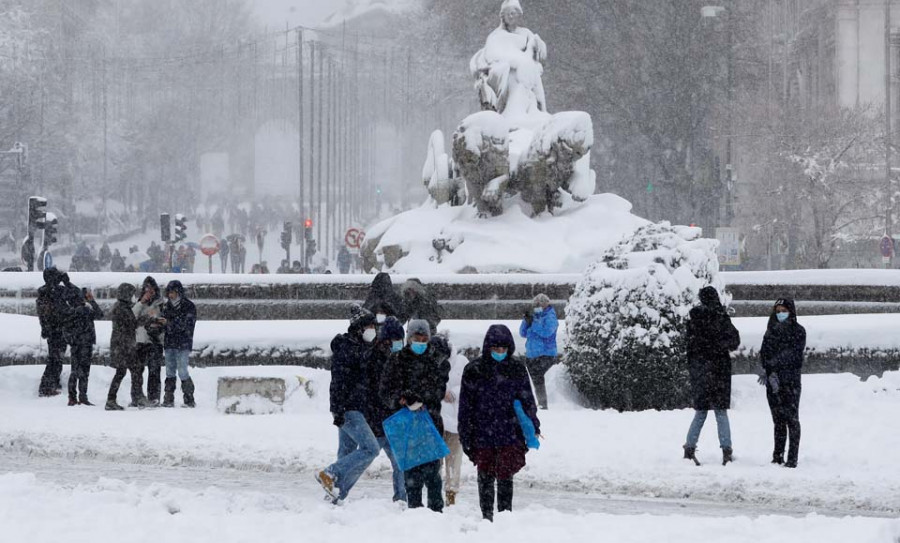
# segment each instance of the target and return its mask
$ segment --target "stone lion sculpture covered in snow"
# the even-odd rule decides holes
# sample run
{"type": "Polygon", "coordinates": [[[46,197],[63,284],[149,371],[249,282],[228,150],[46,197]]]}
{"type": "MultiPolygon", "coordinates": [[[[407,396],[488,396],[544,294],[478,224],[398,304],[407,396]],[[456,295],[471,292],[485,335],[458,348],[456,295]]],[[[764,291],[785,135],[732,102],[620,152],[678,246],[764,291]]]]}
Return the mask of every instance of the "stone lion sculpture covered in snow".
{"type": "Polygon", "coordinates": [[[472,57],[469,66],[483,110],[463,120],[452,139],[452,158],[446,153],[443,133],[436,131],[431,138],[422,178],[437,205],[449,203],[453,205],[475,204],[482,216],[495,216],[503,213],[502,199],[506,196],[520,195],[531,207],[535,215],[561,206],[567,195],[578,202],[595,193],[595,173],[590,168],[590,150],[593,144],[593,127],[590,115],[582,112],[549,113],[542,80],[543,64],[547,58],[547,46],[540,36],[521,26],[523,11],[519,0],[504,0],[500,11],[501,25],[488,36],[485,47],[472,57]]]}

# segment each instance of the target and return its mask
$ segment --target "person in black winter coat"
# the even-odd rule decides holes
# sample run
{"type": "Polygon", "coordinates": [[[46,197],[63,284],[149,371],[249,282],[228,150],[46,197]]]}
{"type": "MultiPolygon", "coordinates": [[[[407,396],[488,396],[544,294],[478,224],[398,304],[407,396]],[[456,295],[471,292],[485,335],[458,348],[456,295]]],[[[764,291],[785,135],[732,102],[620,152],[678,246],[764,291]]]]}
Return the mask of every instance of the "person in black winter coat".
{"type": "Polygon", "coordinates": [[[393,414],[391,407],[383,398],[379,392],[385,371],[390,362],[396,359],[399,352],[403,349],[405,333],[402,325],[395,317],[388,317],[378,333],[373,347],[368,365],[369,387],[369,406],[366,419],[373,433],[381,448],[387,455],[392,467],[393,501],[398,502],[407,502],[404,473],[400,470],[383,428],[383,422],[393,414]]]}
{"type": "Polygon", "coordinates": [[[477,467],[480,506],[485,519],[493,520],[495,495],[499,511],[512,511],[513,478],[526,464],[527,444],[514,408],[514,402],[519,399],[525,413],[533,422],[536,434],[540,435],[540,422],[537,416],[537,407],[532,391],[527,370],[522,362],[514,358],[515,344],[511,331],[505,325],[492,325],[486,334],[481,357],[469,363],[463,373],[459,403],[459,434],[464,453],[477,467]]]}
{"type": "Polygon", "coordinates": [[[105,409],[111,411],[119,411],[124,409],[117,403],[117,394],[122,381],[129,370],[131,374],[131,403],[128,407],[145,407],[149,405],[143,394],[143,366],[137,354],[136,340],[137,320],[132,310],[136,289],[132,284],[122,283],[117,290],[117,301],[111,310],[112,330],[110,349],[111,367],[117,370],[110,385],[105,409]]]}
{"type": "Polygon", "coordinates": [[[80,289],[69,282],[67,274],[63,274],[63,279],[66,290],[66,301],[72,311],[67,332],[68,336],[67,341],[71,346],[71,370],[68,384],[69,406],[80,405],[93,406],[88,397],[88,385],[94,345],[96,344],[96,334],[94,321],[103,318],[103,312],[95,300],[91,291],[87,289],[80,289]]]}
{"type": "MultiPolygon", "coordinates": [[[[443,421],[441,415],[441,403],[445,395],[450,371],[450,364],[445,353],[431,341],[429,322],[422,320],[413,320],[408,324],[407,335],[408,344],[390,361],[382,379],[381,392],[384,401],[390,405],[393,412],[406,408],[416,411],[423,408],[427,410],[439,433],[443,436],[443,421]]],[[[413,508],[423,507],[423,488],[427,488],[429,509],[441,513],[444,505],[441,475],[441,460],[437,460],[406,470],[405,475],[408,507],[413,508]]]]}
{"type": "Polygon", "coordinates": [[[168,300],[162,309],[162,317],[165,328],[164,351],[166,370],[163,407],[174,407],[174,394],[176,387],[176,375],[181,381],[184,407],[195,408],[195,387],[189,372],[189,357],[193,347],[193,338],[197,316],[195,305],[186,297],[184,287],[180,281],[175,280],[168,283],[165,293],[168,300]]]}
{"type": "Polygon", "coordinates": [[[337,503],[345,499],[360,477],[379,454],[380,446],[366,419],[366,414],[370,409],[371,382],[368,365],[371,358],[372,345],[376,338],[375,318],[372,313],[354,304],[351,310],[350,324],[347,333],[336,336],[331,343],[332,356],[331,363],[330,408],[334,424],[339,430],[338,460],[328,467],[316,473],[316,479],[333,501],[337,503]]]}
{"type": "Polygon", "coordinates": [[[442,319],[442,311],[440,305],[436,299],[419,279],[413,278],[403,283],[401,288],[403,304],[403,314],[408,319],[419,319],[427,321],[429,324],[432,338],[437,334],[437,328],[442,319]]]}
{"type": "Polygon", "coordinates": [[[403,302],[401,298],[394,289],[390,275],[386,273],[378,273],[372,283],[366,299],[362,307],[375,315],[379,326],[383,323],[386,317],[392,316],[404,323],[407,319],[404,312],[403,302]]]}
{"type": "Polygon", "coordinates": [[[778,299],[775,304],[761,348],[760,355],[764,374],[759,381],[766,386],[767,398],[774,425],[774,449],[772,463],[785,465],[790,468],[797,468],[801,430],[799,418],[799,405],[801,393],[801,375],[806,345],[806,331],[798,322],[794,300],[788,298],[778,299]],[[784,461],[785,447],[789,435],[790,439],[787,462],[784,461]]]}
{"type": "Polygon", "coordinates": [[[740,336],[722,304],[715,288],[706,286],[699,293],[700,305],[691,310],[686,333],[688,363],[695,416],[689,430],[684,450],[685,458],[697,462],[695,454],[701,431],[710,410],[715,412],[720,444],[723,454],[723,465],[734,460],[729,421],[727,411],[730,407],[731,397],[732,366],[730,352],[738,349],[740,345],[740,336]]]}
{"type": "Polygon", "coordinates": [[[45,285],[39,288],[36,303],[42,338],[47,339],[48,351],[48,357],[45,369],[39,387],[39,396],[44,397],[57,396],[61,391],[61,375],[63,367],[63,359],[67,348],[66,335],[66,325],[71,316],[71,311],[65,300],[65,289],[60,285],[61,275],[56,268],[47,268],[43,273],[45,285]]]}

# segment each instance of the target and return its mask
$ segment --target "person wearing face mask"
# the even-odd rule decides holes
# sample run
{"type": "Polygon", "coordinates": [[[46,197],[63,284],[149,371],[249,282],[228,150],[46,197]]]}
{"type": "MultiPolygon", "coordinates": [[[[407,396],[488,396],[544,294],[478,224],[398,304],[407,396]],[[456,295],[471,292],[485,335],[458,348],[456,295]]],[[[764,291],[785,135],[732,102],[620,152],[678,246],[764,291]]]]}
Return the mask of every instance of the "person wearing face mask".
{"type": "Polygon", "coordinates": [[[383,272],[376,275],[369,290],[367,297],[362,307],[375,315],[380,327],[387,317],[397,317],[401,322],[405,322],[408,318],[404,315],[403,308],[403,302],[400,296],[394,289],[390,275],[383,272]]]}
{"type": "Polygon", "coordinates": [[[774,448],[772,464],[782,464],[789,468],[797,468],[801,430],[799,418],[799,405],[801,393],[801,373],[806,345],[806,330],[798,323],[794,300],[788,298],[778,299],[775,304],[760,351],[761,362],[764,373],[760,378],[760,383],[766,386],[767,398],[774,425],[774,448]],[[786,463],[784,457],[788,436],[791,439],[786,463]]]}
{"type": "Polygon", "coordinates": [[[383,428],[383,423],[393,412],[389,404],[383,400],[380,392],[380,385],[386,368],[389,362],[396,357],[403,348],[405,334],[402,324],[395,317],[387,317],[377,334],[368,367],[369,383],[368,397],[369,407],[366,415],[366,419],[381,449],[385,452],[392,466],[393,501],[406,503],[407,499],[405,484],[404,472],[399,468],[383,428]]]}
{"type": "MultiPolygon", "coordinates": [[[[450,364],[445,353],[432,344],[429,322],[423,320],[411,320],[407,332],[408,343],[389,363],[382,379],[381,392],[384,401],[390,405],[393,413],[406,407],[414,411],[426,409],[439,433],[443,436],[443,423],[441,415],[441,404],[445,396],[450,370],[450,364]]],[[[444,506],[442,494],[441,461],[437,460],[408,470],[404,473],[408,507],[413,508],[423,507],[423,488],[427,488],[427,505],[432,511],[441,512],[444,506]]]]}
{"type": "Polygon", "coordinates": [[[533,305],[525,314],[519,330],[520,336],[526,339],[526,367],[534,385],[537,401],[540,409],[548,409],[545,379],[546,372],[557,362],[557,341],[558,319],[555,310],[550,303],[549,297],[545,294],[538,294],[533,301],[533,305]]]}
{"type": "Polygon", "coordinates": [[[117,290],[117,301],[112,309],[111,315],[112,321],[112,333],[110,345],[111,366],[116,372],[111,383],[105,408],[108,411],[120,411],[124,409],[117,402],[117,394],[122,381],[129,370],[131,374],[131,405],[146,408],[149,404],[143,394],[143,364],[136,351],[136,342],[137,320],[132,310],[133,300],[136,289],[132,284],[122,283],[117,290]]]}
{"type": "Polygon", "coordinates": [[[195,387],[189,372],[189,357],[193,347],[193,338],[197,316],[195,304],[185,297],[185,291],[182,282],[175,280],[168,283],[165,290],[168,301],[162,309],[162,322],[165,327],[164,351],[166,372],[163,407],[173,407],[176,384],[176,375],[181,381],[183,396],[183,406],[189,408],[195,408],[195,387]]]}
{"type": "Polygon", "coordinates": [[[342,503],[360,477],[379,454],[380,446],[366,419],[366,414],[370,409],[370,395],[377,393],[372,390],[368,365],[372,355],[373,343],[377,336],[375,315],[355,304],[351,309],[351,317],[347,333],[336,336],[331,343],[332,356],[331,363],[330,408],[334,424],[339,430],[339,440],[337,461],[328,467],[317,472],[315,477],[334,504],[342,503]]]}
{"type": "Polygon", "coordinates": [[[536,435],[540,435],[540,422],[537,415],[537,408],[525,365],[514,358],[515,344],[511,331],[505,325],[492,325],[486,333],[481,357],[469,363],[463,373],[459,402],[458,428],[463,451],[477,468],[480,507],[484,518],[493,521],[495,497],[499,511],[512,511],[513,491],[513,478],[526,464],[527,445],[522,428],[517,418],[514,405],[516,400],[520,401],[524,412],[534,425],[536,435]]]}

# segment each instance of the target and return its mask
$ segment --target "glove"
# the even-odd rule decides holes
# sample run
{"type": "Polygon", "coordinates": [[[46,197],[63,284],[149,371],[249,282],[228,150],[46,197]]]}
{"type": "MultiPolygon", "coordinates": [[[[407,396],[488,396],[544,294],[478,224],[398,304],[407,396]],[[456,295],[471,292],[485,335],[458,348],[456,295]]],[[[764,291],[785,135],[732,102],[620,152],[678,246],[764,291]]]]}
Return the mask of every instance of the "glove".
{"type": "Polygon", "coordinates": [[[524,314],[523,318],[530,327],[533,323],[534,317],[534,315],[532,311],[528,311],[526,310],[524,314]]]}
{"type": "Polygon", "coordinates": [[[335,426],[339,428],[343,426],[345,422],[345,418],[343,414],[332,413],[333,417],[333,423],[335,426]]]}
{"type": "Polygon", "coordinates": [[[767,381],[767,377],[763,374],[760,374],[758,380],[758,384],[762,386],[765,386],[767,381]]]}
{"type": "Polygon", "coordinates": [[[423,406],[422,402],[416,402],[408,406],[411,411],[417,411],[423,406]]]}

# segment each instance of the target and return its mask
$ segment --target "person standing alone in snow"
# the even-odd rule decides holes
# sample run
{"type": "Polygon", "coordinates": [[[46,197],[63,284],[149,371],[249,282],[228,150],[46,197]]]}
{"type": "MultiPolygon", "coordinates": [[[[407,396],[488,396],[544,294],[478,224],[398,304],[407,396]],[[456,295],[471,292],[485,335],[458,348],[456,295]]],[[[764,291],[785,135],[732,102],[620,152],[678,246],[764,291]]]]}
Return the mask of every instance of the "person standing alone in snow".
{"type": "Polygon", "coordinates": [[[695,415],[689,430],[684,448],[684,458],[699,463],[696,457],[696,449],[703,426],[710,410],[714,410],[718,428],[719,440],[723,456],[723,465],[733,461],[733,453],[728,415],[731,399],[732,366],[730,352],[738,349],[740,345],[740,336],[722,304],[715,288],[706,286],[699,293],[700,305],[692,309],[687,324],[687,351],[693,403],[695,415]]]}
{"type": "Polygon", "coordinates": [[[557,358],[557,340],[558,320],[555,310],[550,303],[549,297],[544,294],[538,294],[533,301],[533,306],[530,311],[526,311],[519,332],[521,337],[526,338],[526,367],[534,385],[538,404],[541,409],[548,409],[545,379],[545,375],[556,362],[557,358]]]}
{"type": "Polygon", "coordinates": [[[537,409],[525,366],[514,358],[515,344],[511,331],[505,325],[492,325],[486,334],[481,357],[469,363],[464,370],[459,401],[459,434],[464,453],[477,466],[479,498],[482,514],[485,519],[493,521],[495,497],[499,511],[512,511],[513,491],[513,478],[526,464],[527,446],[522,428],[515,412],[515,400],[520,401],[524,412],[534,425],[536,435],[540,435],[540,422],[537,416],[537,409]]]}
{"type": "Polygon", "coordinates": [[[776,301],[760,351],[761,362],[765,373],[759,380],[766,386],[767,398],[774,425],[774,449],[772,463],[781,464],[789,468],[797,468],[798,462],[801,428],[799,417],[799,405],[801,393],[801,373],[806,345],[806,330],[798,323],[795,304],[792,299],[784,298],[776,301]],[[790,439],[787,461],[784,461],[785,448],[789,435],[790,439]]]}
{"type": "Polygon", "coordinates": [[[163,308],[162,313],[163,322],[165,326],[165,353],[166,374],[163,407],[174,407],[174,394],[176,387],[176,375],[181,381],[183,395],[184,407],[192,408],[196,406],[194,396],[195,388],[189,372],[189,357],[193,347],[193,338],[196,321],[196,309],[194,304],[185,297],[184,287],[179,280],[169,282],[165,290],[168,301],[163,308]]]}
{"type": "Polygon", "coordinates": [[[369,395],[378,393],[370,389],[371,384],[368,365],[376,335],[376,319],[372,313],[355,305],[351,310],[350,324],[347,333],[336,336],[331,342],[332,358],[330,393],[330,408],[334,424],[339,430],[338,460],[330,466],[316,473],[316,479],[336,505],[342,502],[364,472],[379,454],[380,446],[365,417],[370,405],[369,395]]]}

